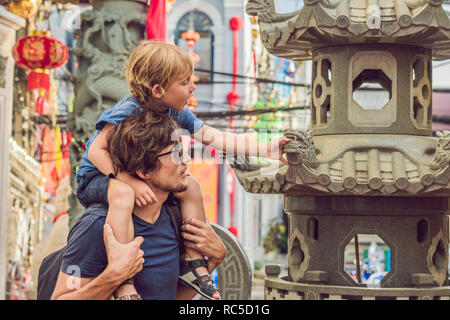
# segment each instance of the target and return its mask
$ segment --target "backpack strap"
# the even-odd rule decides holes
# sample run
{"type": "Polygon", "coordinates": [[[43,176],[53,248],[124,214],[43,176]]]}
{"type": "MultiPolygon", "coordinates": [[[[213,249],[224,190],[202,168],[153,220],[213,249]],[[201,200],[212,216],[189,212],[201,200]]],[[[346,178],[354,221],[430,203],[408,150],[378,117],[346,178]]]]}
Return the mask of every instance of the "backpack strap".
{"type": "Polygon", "coordinates": [[[176,237],[180,245],[180,254],[184,254],[185,249],[184,246],[184,240],[181,235],[181,227],[183,223],[183,222],[180,209],[180,205],[178,201],[174,196],[173,193],[169,193],[169,194],[168,198],[164,204],[166,209],[169,214],[171,221],[171,223],[175,231],[176,237]]]}
{"type": "Polygon", "coordinates": [[[41,264],[38,272],[37,293],[37,300],[50,300],[52,295],[55,288],[58,277],[62,263],[63,257],[66,249],[66,245],[64,247],[50,254],[44,258],[41,264]]]}

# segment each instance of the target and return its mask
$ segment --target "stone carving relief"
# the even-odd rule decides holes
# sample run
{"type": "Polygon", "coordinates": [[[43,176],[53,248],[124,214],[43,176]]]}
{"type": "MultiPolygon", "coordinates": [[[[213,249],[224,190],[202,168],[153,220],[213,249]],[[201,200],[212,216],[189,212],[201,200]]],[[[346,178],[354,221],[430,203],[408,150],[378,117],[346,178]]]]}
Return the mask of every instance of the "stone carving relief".
{"type": "Polygon", "coordinates": [[[446,237],[441,230],[433,239],[427,255],[427,263],[428,269],[432,276],[434,281],[440,286],[442,286],[447,278],[448,268],[448,234],[446,237]]]}
{"type": "MultiPolygon", "coordinates": [[[[80,40],[80,44],[72,51],[77,57],[80,65],[75,75],[77,83],[77,93],[74,103],[74,111],[77,116],[82,116],[84,111],[85,107],[91,104],[93,99],[97,103],[93,106],[97,112],[102,112],[107,106],[103,102],[104,98],[114,101],[118,100],[128,93],[128,89],[124,80],[124,66],[128,56],[131,51],[136,45],[140,37],[132,34],[132,29],[128,25],[139,17],[134,14],[119,16],[109,12],[101,12],[89,11],[82,14],[82,26],[80,40]]],[[[142,28],[144,22],[141,15],[142,28]]]]}
{"type": "Polygon", "coordinates": [[[6,72],[7,62],[8,58],[6,57],[0,56],[0,88],[5,88],[6,82],[6,72]]]}
{"type": "Polygon", "coordinates": [[[411,77],[411,104],[411,117],[414,123],[417,128],[424,128],[431,127],[431,110],[431,102],[432,94],[430,76],[431,58],[423,55],[417,55],[413,61],[411,67],[412,73],[415,77],[411,77]]]}
{"type": "Polygon", "coordinates": [[[284,149],[286,153],[288,162],[293,165],[300,165],[302,164],[306,166],[314,169],[319,166],[319,162],[315,154],[314,142],[310,131],[291,130],[287,130],[284,135],[284,136],[292,140],[285,145],[284,149]]]}
{"type": "MultiPolygon", "coordinates": [[[[145,21],[145,13],[134,11],[121,11],[120,14],[102,8],[84,12],[81,16],[81,27],[77,32],[78,37],[76,46],[71,52],[77,57],[78,67],[74,73],[74,81],[75,97],[73,102],[74,110],[70,115],[68,121],[69,128],[75,139],[71,146],[70,158],[72,168],[71,172],[76,172],[75,167],[79,164],[83,151],[83,145],[93,134],[95,130],[94,125],[96,120],[102,112],[111,107],[129,92],[124,75],[124,68],[128,57],[133,48],[137,46],[139,40],[144,39],[145,21]]],[[[77,217],[83,208],[77,203],[76,197],[73,193],[69,198],[71,209],[71,218],[77,217]]],[[[71,177],[72,190],[76,190],[75,179],[71,177]]]]}
{"type": "MultiPolygon", "coordinates": [[[[363,43],[368,39],[378,38],[385,43],[400,43],[409,44],[419,40],[426,46],[435,41],[446,43],[450,26],[447,13],[441,6],[443,0],[413,0],[409,1],[397,0],[375,0],[369,2],[365,0],[304,0],[304,6],[294,12],[282,14],[276,12],[274,0],[248,0],[246,8],[247,15],[257,16],[261,31],[261,41],[271,54],[279,55],[286,58],[300,60],[310,59],[314,49],[331,45],[346,45],[346,37],[359,36],[355,43],[363,43]],[[428,37],[424,40],[419,32],[428,26],[434,26],[440,30],[432,37],[428,37]],[[329,37],[328,41],[323,40],[329,37]]],[[[448,54],[445,50],[438,48],[434,54],[437,58],[442,59],[448,54]]]]}
{"type": "Polygon", "coordinates": [[[290,13],[286,14],[278,14],[275,9],[274,0],[249,0],[246,5],[246,11],[248,15],[253,16],[258,16],[259,20],[266,23],[277,22],[281,22],[289,19],[296,15],[297,12],[290,13]]]}
{"type": "Polygon", "coordinates": [[[312,101],[311,111],[312,127],[325,127],[332,121],[333,113],[333,91],[334,87],[331,81],[332,58],[328,56],[321,56],[313,60],[313,78],[312,101]]]}
{"type": "Polygon", "coordinates": [[[227,251],[224,261],[217,267],[218,285],[222,292],[222,299],[227,300],[245,300],[250,299],[251,295],[252,279],[252,269],[248,257],[236,237],[224,228],[216,224],[212,224],[213,229],[221,239],[225,246],[227,251]]]}
{"type": "MultiPolygon", "coordinates": [[[[425,0],[394,0],[380,1],[376,0],[369,3],[364,0],[305,0],[305,5],[319,5],[330,14],[337,18],[345,16],[349,22],[350,17],[353,22],[367,23],[368,28],[379,28],[382,20],[386,21],[391,20],[391,16],[396,20],[402,21],[405,27],[410,25],[412,21],[411,17],[414,10],[423,7],[429,3],[433,6],[441,6],[442,0],[427,1],[425,0]]],[[[261,22],[268,23],[279,22],[287,20],[296,15],[301,9],[291,13],[283,14],[278,14],[275,9],[274,0],[248,0],[246,8],[247,14],[253,16],[257,15],[261,22]]]]}
{"type": "Polygon", "coordinates": [[[444,171],[448,166],[450,162],[450,131],[445,130],[443,131],[437,131],[436,133],[438,138],[438,142],[436,150],[435,157],[431,166],[431,169],[435,171],[437,175],[438,174],[444,171]]]}
{"type": "Polygon", "coordinates": [[[289,266],[289,273],[293,281],[297,282],[304,278],[305,273],[309,266],[310,256],[309,249],[304,237],[297,228],[291,232],[289,239],[289,248],[288,252],[289,266]]]}

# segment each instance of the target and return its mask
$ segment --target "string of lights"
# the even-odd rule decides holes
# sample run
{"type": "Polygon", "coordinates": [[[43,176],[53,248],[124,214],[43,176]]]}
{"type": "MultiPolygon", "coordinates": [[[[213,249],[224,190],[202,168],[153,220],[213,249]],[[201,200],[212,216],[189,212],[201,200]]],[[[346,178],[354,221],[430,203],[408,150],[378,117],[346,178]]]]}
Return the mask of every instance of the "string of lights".
{"type": "Polygon", "coordinates": [[[278,111],[288,112],[296,110],[303,110],[309,107],[306,106],[297,106],[293,107],[288,107],[284,108],[280,107],[276,108],[258,109],[250,110],[228,111],[210,112],[195,112],[196,117],[201,118],[224,118],[238,116],[244,116],[260,114],[269,113],[280,112],[278,111]]]}
{"type": "Polygon", "coordinates": [[[196,68],[195,71],[197,72],[227,76],[233,77],[235,78],[248,79],[252,80],[254,82],[279,84],[292,86],[301,87],[308,87],[311,85],[307,83],[299,83],[291,82],[279,81],[272,79],[262,78],[243,75],[230,73],[222,72],[206,69],[196,68]]]}

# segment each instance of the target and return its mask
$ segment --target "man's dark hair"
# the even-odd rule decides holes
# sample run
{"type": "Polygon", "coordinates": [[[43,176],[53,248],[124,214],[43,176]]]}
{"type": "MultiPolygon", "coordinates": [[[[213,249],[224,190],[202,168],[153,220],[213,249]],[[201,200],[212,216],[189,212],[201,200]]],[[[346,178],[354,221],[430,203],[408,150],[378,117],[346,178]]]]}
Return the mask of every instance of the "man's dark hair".
{"type": "Polygon", "coordinates": [[[108,150],[115,174],[119,172],[126,172],[133,176],[137,177],[136,172],[140,170],[144,174],[159,168],[159,160],[157,156],[162,150],[171,145],[179,141],[174,139],[174,131],[178,128],[176,123],[170,117],[167,113],[160,113],[152,111],[146,108],[141,108],[130,115],[117,126],[110,131],[107,136],[108,150]]]}

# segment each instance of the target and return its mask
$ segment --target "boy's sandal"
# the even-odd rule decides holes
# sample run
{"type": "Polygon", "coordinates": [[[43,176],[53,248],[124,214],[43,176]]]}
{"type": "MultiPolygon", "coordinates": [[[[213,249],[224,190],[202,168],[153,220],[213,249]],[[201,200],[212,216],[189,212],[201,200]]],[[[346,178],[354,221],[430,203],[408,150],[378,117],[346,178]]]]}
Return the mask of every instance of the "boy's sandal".
{"type": "Polygon", "coordinates": [[[118,300],[143,300],[141,296],[139,295],[141,294],[135,293],[137,294],[125,295],[121,296],[115,299],[118,300]]]}
{"type": "Polygon", "coordinates": [[[192,260],[186,259],[181,263],[180,272],[182,275],[178,276],[182,283],[188,286],[193,289],[204,297],[211,300],[217,300],[212,297],[217,290],[221,294],[220,290],[213,285],[213,280],[209,275],[205,275],[201,276],[196,272],[196,268],[201,267],[207,267],[207,262],[203,259],[198,259],[192,260]]]}

